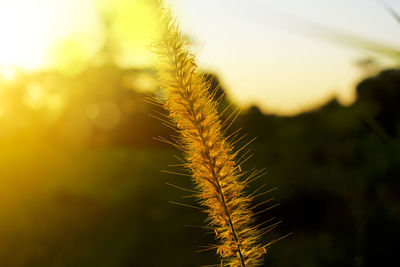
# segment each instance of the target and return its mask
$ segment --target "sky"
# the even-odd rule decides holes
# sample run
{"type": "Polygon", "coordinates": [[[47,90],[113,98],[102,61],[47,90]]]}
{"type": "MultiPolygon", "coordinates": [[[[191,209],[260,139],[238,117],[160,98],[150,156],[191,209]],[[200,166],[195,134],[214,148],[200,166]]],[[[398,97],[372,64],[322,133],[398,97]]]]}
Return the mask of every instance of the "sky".
{"type": "MultiPolygon", "coordinates": [[[[315,23],[374,40],[400,48],[400,26],[377,1],[370,0],[279,0],[252,0],[248,1],[238,0],[221,1],[205,0],[177,0],[175,9],[179,12],[182,26],[186,32],[194,33],[201,64],[214,70],[221,76],[223,82],[229,89],[234,99],[247,104],[257,104],[263,107],[264,111],[289,115],[315,107],[335,96],[342,104],[350,104],[355,98],[355,86],[363,77],[363,73],[354,62],[368,56],[367,52],[332,43],[304,33],[296,24],[294,18],[315,23]]],[[[387,1],[393,8],[400,10],[400,1],[387,1]]],[[[383,59],[382,64],[391,64],[383,59]]]]}
{"type": "MultiPolygon", "coordinates": [[[[245,105],[258,104],[265,112],[291,115],[315,107],[334,97],[344,104],[350,104],[355,98],[355,86],[363,76],[363,71],[354,63],[370,55],[365,51],[331,43],[305,33],[299,26],[298,21],[308,21],[374,40],[400,48],[400,26],[377,1],[372,0],[222,0],[170,0],[184,32],[192,40],[201,68],[216,72],[232,98],[235,102],[245,105]]],[[[54,54],[63,50],[61,42],[66,39],[73,40],[69,45],[75,47],[79,41],[79,49],[73,50],[79,55],[90,57],[100,48],[104,40],[101,21],[95,8],[107,6],[111,0],[19,0],[0,0],[0,68],[15,66],[30,70],[42,69],[54,67],[54,54]]],[[[400,1],[388,0],[388,4],[400,12],[400,1]]],[[[128,14],[127,17],[138,17],[138,13],[128,14]]],[[[383,65],[392,63],[382,59],[383,65]]]]}

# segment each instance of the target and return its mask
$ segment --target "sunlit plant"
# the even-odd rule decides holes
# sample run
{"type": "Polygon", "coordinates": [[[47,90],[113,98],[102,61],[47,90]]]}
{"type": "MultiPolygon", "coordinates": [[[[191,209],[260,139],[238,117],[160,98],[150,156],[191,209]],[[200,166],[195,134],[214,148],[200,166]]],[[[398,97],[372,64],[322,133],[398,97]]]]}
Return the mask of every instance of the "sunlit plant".
{"type": "MultiPolygon", "coordinates": [[[[208,248],[216,250],[221,259],[221,266],[237,266],[244,267],[261,265],[266,249],[271,243],[264,245],[260,244],[261,232],[255,224],[254,214],[251,205],[254,195],[249,195],[244,192],[250,181],[261,173],[257,171],[244,178],[245,173],[241,171],[240,161],[237,157],[242,148],[235,150],[224,128],[226,124],[221,118],[217,111],[217,102],[210,91],[210,85],[202,76],[195,62],[195,55],[191,52],[190,43],[184,39],[176,22],[169,9],[165,7],[162,0],[154,0],[158,7],[162,36],[156,47],[158,62],[157,66],[159,83],[164,93],[164,97],[161,101],[168,113],[167,117],[171,120],[164,122],[177,129],[181,138],[172,144],[185,152],[185,162],[181,165],[188,170],[196,185],[196,189],[193,193],[208,215],[208,226],[214,231],[218,244],[208,248]]],[[[161,140],[168,142],[165,138],[161,140]]]]}

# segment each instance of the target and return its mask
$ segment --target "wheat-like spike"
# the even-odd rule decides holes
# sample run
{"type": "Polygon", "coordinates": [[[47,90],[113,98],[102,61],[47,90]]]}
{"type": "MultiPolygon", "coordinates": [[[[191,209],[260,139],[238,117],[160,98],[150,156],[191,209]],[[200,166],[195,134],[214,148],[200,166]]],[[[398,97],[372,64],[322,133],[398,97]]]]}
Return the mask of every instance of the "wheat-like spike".
{"type": "Polygon", "coordinates": [[[156,48],[159,58],[157,69],[160,86],[165,92],[164,106],[167,110],[171,119],[177,127],[181,137],[180,143],[184,149],[186,162],[185,166],[188,168],[199,192],[197,196],[208,215],[209,226],[212,227],[219,243],[216,248],[217,252],[223,260],[223,265],[234,267],[242,267],[259,266],[266,251],[264,247],[258,244],[261,232],[252,226],[254,222],[253,215],[250,205],[252,198],[244,194],[244,189],[247,184],[240,180],[240,169],[234,160],[233,146],[224,137],[223,125],[217,112],[217,103],[212,97],[209,91],[209,85],[199,72],[195,61],[195,57],[190,51],[190,43],[183,39],[180,30],[169,9],[164,6],[162,0],[153,0],[159,9],[160,24],[162,28],[162,37],[156,48]]]}

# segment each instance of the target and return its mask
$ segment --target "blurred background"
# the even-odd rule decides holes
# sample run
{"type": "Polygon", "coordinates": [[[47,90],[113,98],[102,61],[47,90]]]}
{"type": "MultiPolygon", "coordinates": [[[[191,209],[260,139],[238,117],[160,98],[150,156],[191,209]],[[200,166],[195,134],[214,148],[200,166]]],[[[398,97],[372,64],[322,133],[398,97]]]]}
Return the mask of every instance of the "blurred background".
{"type": "MultiPolygon", "coordinates": [[[[185,193],[165,183],[189,188],[193,186],[189,178],[160,172],[177,163],[180,152],[152,137],[173,135],[170,129],[149,115],[162,111],[144,100],[146,95],[159,96],[154,69],[155,60],[149,49],[158,35],[156,15],[146,0],[0,0],[0,266],[199,266],[219,263],[214,251],[197,253],[203,246],[214,242],[213,235],[202,229],[183,225],[202,225],[206,216],[199,211],[169,204],[173,201],[193,204],[195,200],[181,199],[185,193]]],[[[237,147],[258,136],[250,146],[254,155],[241,169],[265,168],[268,174],[254,182],[248,190],[279,188],[257,202],[273,196],[280,206],[259,215],[260,222],[275,218],[284,222],[264,237],[266,242],[292,232],[290,236],[272,246],[266,259],[265,266],[395,266],[398,260],[396,243],[400,238],[400,143],[400,69],[400,22],[398,1],[346,0],[218,1],[170,0],[186,38],[192,42],[202,70],[214,89],[221,84],[217,97],[225,93],[220,108],[230,107],[223,117],[228,117],[238,107],[241,111],[231,130],[243,128],[242,134],[248,134],[237,147]]]]}

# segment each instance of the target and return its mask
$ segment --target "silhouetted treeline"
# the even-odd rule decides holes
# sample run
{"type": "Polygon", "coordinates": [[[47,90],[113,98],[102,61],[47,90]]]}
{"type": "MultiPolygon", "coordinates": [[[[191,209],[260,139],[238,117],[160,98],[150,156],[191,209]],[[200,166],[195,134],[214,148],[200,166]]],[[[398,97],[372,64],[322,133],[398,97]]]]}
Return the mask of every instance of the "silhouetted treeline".
{"type": "Polygon", "coordinates": [[[291,117],[281,117],[269,115],[263,115],[257,107],[250,108],[247,113],[241,116],[238,123],[252,135],[258,137],[253,146],[257,160],[253,163],[259,166],[266,166],[271,174],[261,182],[279,187],[278,194],[282,203],[277,213],[285,222],[281,228],[282,234],[293,231],[294,235],[281,243],[271,255],[276,261],[276,266],[391,266],[398,264],[396,242],[400,237],[400,231],[397,226],[400,225],[400,110],[400,71],[393,69],[384,71],[377,76],[366,79],[357,86],[357,101],[346,107],[333,100],[318,109],[291,117]],[[282,255],[291,254],[290,260],[275,254],[282,255]]]}
{"type": "MultiPolygon", "coordinates": [[[[279,236],[293,231],[294,234],[274,246],[268,258],[268,266],[389,266],[389,262],[397,261],[397,241],[400,237],[400,181],[400,147],[399,143],[400,125],[400,70],[391,69],[365,80],[357,86],[357,100],[351,106],[342,106],[334,99],[320,108],[291,117],[284,117],[263,114],[258,107],[253,106],[239,115],[229,131],[240,128],[251,137],[257,136],[257,140],[251,145],[256,156],[248,161],[247,166],[265,167],[270,174],[256,181],[254,186],[266,184],[268,188],[280,187],[274,194],[281,203],[280,207],[271,212],[261,216],[260,221],[268,220],[273,215],[285,221],[278,230],[279,236]]],[[[0,139],[3,143],[24,142],[28,139],[55,145],[74,144],[92,147],[116,146],[133,148],[154,147],[164,149],[168,146],[152,139],[157,136],[169,137],[174,131],[148,114],[152,114],[164,120],[162,107],[144,101],[149,95],[161,101],[163,97],[154,80],[154,72],[150,69],[136,69],[124,70],[109,61],[101,65],[89,67],[76,76],[64,76],[56,72],[46,72],[20,75],[18,79],[2,86],[0,102],[4,108],[0,117],[1,130],[0,139]]],[[[207,72],[204,77],[210,82],[210,92],[221,101],[219,109],[224,112],[223,119],[229,118],[235,108],[215,75],[207,72]]],[[[246,138],[237,145],[248,142],[246,138]]],[[[143,254],[143,263],[148,255],[143,254]]],[[[150,236],[152,232],[144,230],[150,236]]]]}

